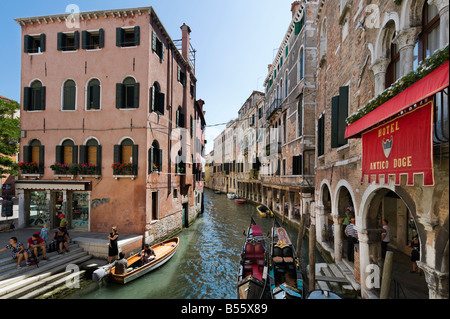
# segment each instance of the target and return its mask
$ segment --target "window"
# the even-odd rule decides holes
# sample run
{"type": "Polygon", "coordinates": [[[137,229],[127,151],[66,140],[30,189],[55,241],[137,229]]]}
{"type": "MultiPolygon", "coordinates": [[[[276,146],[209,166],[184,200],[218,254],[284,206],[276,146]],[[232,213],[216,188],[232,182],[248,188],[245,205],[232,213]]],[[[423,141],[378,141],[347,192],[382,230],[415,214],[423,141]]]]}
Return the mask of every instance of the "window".
{"type": "Polygon", "coordinates": [[[102,29],[97,30],[99,31],[82,31],[82,49],[91,50],[99,49],[104,47],[104,30],[102,29]]]}
{"type": "Polygon", "coordinates": [[[28,146],[24,146],[23,149],[23,156],[22,160],[27,163],[35,162],[38,166],[37,171],[31,172],[32,173],[36,173],[43,174],[44,172],[44,146],[42,146],[40,141],[35,139],[30,142],[28,146]]]}
{"type": "Polygon", "coordinates": [[[181,106],[179,106],[176,112],[176,127],[180,127],[184,128],[185,127],[185,123],[184,116],[181,106]]]}
{"type": "Polygon", "coordinates": [[[78,148],[74,143],[72,140],[65,140],[61,145],[57,145],[56,148],[56,157],[55,159],[56,163],[67,164],[76,164],[78,160],[77,153],[78,155],[78,148]]]}
{"type": "MultiPolygon", "coordinates": [[[[386,72],[385,85],[386,88],[390,87],[393,83],[399,79],[401,75],[400,72],[400,54],[395,43],[391,43],[391,48],[390,52],[391,54],[390,59],[391,59],[390,63],[387,68],[386,72]]],[[[395,39],[395,35],[394,33],[394,37],[395,39]]]]}
{"type": "Polygon", "coordinates": [[[101,172],[101,162],[102,164],[101,157],[102,159],[101,153],[102,149],[97,140],[92,138],[87,141],[85,145],[80,146],[80,151],[79,158],[81,164],[87,164],[93,166],[95,166],[93,170],[88,170],[91,174],[94,173],[100,176],[101,172]]]}
{"type": "Polygon", "coordinates": [[[349,86],[339,87],[339,95],[332,98],[332,115],[331,126],[331,147],[336,148],[347,144],[347,140],[345,138],[346,119],[348,116],[348,111],[349,99],[348,101],[349,93],[349,86]]]}
{"type": "Polygon", "coordinates": [[[260,107],[258,110],[258,119],[261,119],[263,116],[263,107],[260,107]]]}
{"type": "Polygon", "coordinates": [[[46,42],[46,35],[44,34],[41,34],[37,35],[25,35],[24,38],[24,52],[27,53],[40,53],[45,52],[46,42]]]}
{"type": "Polygon", "coordinates": [[[423,61],[427,57],[433,54],[435,50],[439,49],[440,41],[440,16],[437,7],[434,5],[428,5],[426,2],[423,9],[422,20],[422,31],[419,36],[414,49],[414,69],[417,69],[419,62],[423,61]]]}
{"type": "Polygon", "coordinates": [[[303,160],[302,155],[297,155],[299,156],[293,156],[293,175],[301,175],[303,172],[303,160]]]}
{"type": "Polygon", "coordinates": [[[128,77],[124,79],[123,83],[116,83],[116,108],[139,108],[139,84],[132,77],[128,77]]]}
{"type": "MultiPolygon", "coordinates": [[[[133,175],[137,175],[138,167],[138,145],[135,145],[131,139],[128,138],[123,140],[120,144],[114,146],[114,152],[113,156],[114,160],[114,163],[131,164],[132,168],[129,173],[133,175]]],[[[117,173],[116,171],[113,173],[117,173]]]]}
{"type": "Polygon", "coordinates": [[[299,21],[295,22],[295,35],[298,35],[301,31],[302,30],[304,25],[305,25],[305,19],[306,13],[303,13],[303,15],[301,19],[299,21]]]}
{"type": "Polygon", "coordinates": [[[156,112],[162,115],[164,115],[165,94],[160,92],[160,86],[158,82],[154,82],[153,86],[150,89],[150,112],[156,112]]]}
{"type": "Polygon", "coordinates": [[[186,86],[186,76],[185,71],[184,73],[178,65],[177,67],[177,79],[179,83],[180,83],[184,86],[186,86]]]}
{"type": "Polygon", "coordinates": [[[320,56],[319,58],[321,59],[326,55],[327,51],[327,21],[325,18],[322,23],[322,26],[320,36],[320,56]]]}
{"type": "Polygon", "coordinates": [[[299,81],[301,81],[304,77],[304,50],[305,49],[301,48],[299,56],[299,81]]]}
{"type": "Polygon", "coordinates": [[[76,106],[76,85],[74,81],[72,80],[66,80],[63,85],[62,110],[75,110],[76,106]]]}
{"type": "Polygon", "coordinates": [[[99,110],[100,108],[100,98],[101,94],[100,81],[97,79],[93,79],[88,82],[87,89],[87,104],[86,109],[89,110],[99,110]]]}
{"type": "Polygon", "coordinates": [[[75,51],[79,49],[79,31],[75,31],[71,33],[65,33],[59,32],[57,35],[57,50],[60,51],[75,51]]]}
{"type": "Polygon", "coordinates": [[[175,169],[175,173],[179,175],[184,175],[186,172],[186,158],[183,154],[182,156],[182,149],[180,149],[176,157],[175,169]]]}
{"type": "Polygon", "coordinates": [[[24,99],[23,106],[24,110],[30,111],[41,110],[45,110],[46,93],[46,89],[39,80],[36,80],[31,83],[30,87],[24,87],[24,99]]]}
{"type": "Polygon", "coordinates": [[[303,134],[303,96],[302,94],[299,98],[297,109],[297,137],[302,136],[303,134]]]}
{"type": "Polygon", "coordinates": [[[162,60],[164,59],[165,50],[164,47],[164,43],[159,40],[156,34],[156,32],[152,31],[152,51],[158,55],[161,61],[162,60]]]}
{"type": "Polygon", "coordinates": [[[317,144],[317,155],[320,156],[324,155],[325,137],[325,113],[324,113],[319,117],[317,127],[318,125],[317,131],[318,129],[317,144]]]}
{"type": "Polygon", "coordinates": [[[120,28],[116,28],[116,46],[121,47],[127,47],[138,46],[140,43],[140,29],[139,25],[134,27],[120,28]]]}
{"type": "Polygon", "coordinates": [[[152,199],[151,214],[152,220],[158,220],[158,193],[157,191],[153,191],[152,193],[151,191],[151,201],[152,199]]]}
{"type": "Polygon", "coordinates": [[[152,172],[161,172],[162,170],[162,159],[163,161],[162,154],[162,148],[161,150],[159,144],[155,139],[152,144],[151,148],[149,150],[149,174],[152,172]]]}

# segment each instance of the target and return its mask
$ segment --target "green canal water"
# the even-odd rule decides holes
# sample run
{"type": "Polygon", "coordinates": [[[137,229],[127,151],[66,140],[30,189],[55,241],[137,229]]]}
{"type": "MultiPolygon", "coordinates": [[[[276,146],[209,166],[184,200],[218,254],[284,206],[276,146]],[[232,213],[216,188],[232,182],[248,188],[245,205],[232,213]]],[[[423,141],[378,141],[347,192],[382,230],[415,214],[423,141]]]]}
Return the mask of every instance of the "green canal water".
{"type": "MultiPolygon", "coordinates": [[[[236,299],[236,283],[239,266],[239,259],[244,239],[243,232],[247,229],[251,216],[261,227],[266,236],[273,224],[273,219],[261,218],[256,211],[256,205],[248,202],[242,205],[236,204],[233,200],[229,200],[225,194],[216,194],[205,188],[205,210],[189,228],[185,228],[179,235],[180,239],[180,245],[174,257],[167,263],[160,268],[140,278],[125,285],[119,285],[111,283],[99,284],[97,289],[85,293],[79,294],[77,298],[87,299],[236,299]]],[[[301,257],[301,263],[305,266],[308,262],[308,242],[306,238],[303,242],[301,257]]],[[[297,238],[297,228],[285,226],[295,246],[297,238]]],[[[323,258],[316,252],[316,262],[322,262],[323,258]]]]}

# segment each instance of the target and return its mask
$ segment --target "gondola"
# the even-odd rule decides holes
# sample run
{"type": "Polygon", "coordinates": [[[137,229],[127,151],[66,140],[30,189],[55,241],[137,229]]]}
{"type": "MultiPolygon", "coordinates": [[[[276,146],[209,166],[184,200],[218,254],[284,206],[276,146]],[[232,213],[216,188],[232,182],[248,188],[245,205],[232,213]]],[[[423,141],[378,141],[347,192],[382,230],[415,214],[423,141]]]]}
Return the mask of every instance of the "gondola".
{"type": "Polygon", "coordinates": [[[242,250],[238,277],[237,292],[237,299],[261,299],[264,293],[267,281],[268,272],[267,255],[265,247],[265,240],[261,229],[252,218],[246,234],[246,238],[244,242],[242,250]]]}
{"type": "Polygon", "coordinates": [[[256,208],[260,216],[265,218],[268,217],[272,217],[274,216],[273,212],[266,206],[264,205],[260,205],[256,208]]]}
{"type": "MultiPolygon", "coordinates": [[[[108,281],[120,284],[125,284],[146,274],[160,267],[171,259],[174,255],[179,245],[179,237],[174,238],[170,239],[151,247],[155,252],[156,258],[145,264],[128,270],[125,274],[115,274],[115,267],[111,268],[108,273],[108,281]]],[[[134,264],[140,260],[140,255],[141,254],[137,253],[127,258],[128,264],[130,266],[134,264]]]]}
{"type": "Polygon", "coordinates": [[[296,251],[292,243],[286,230],[279,225],[278,221],[274,218],[274,224],[271,230],[270,243],[269,272],[270,291],[272,299],[300,299],[304,298],[303,289],[303,279],[300,267],[299,259],[297,256],[296,251]]]}

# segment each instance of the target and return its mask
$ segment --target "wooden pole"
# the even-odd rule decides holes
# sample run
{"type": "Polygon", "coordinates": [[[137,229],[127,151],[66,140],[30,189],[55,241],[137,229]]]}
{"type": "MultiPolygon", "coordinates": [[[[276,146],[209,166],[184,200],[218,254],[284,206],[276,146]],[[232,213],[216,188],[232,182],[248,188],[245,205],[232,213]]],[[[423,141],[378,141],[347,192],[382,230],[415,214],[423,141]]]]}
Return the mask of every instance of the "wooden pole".
{"type": "Polygon", "coordinates": [[[380,293],[380,299],[387,299],[389,298],[391,283],[392,278],[393,256],[393,252],[391,251],[387,251],[385,258],[383,269],[383,273],[381,286],[380,293]]]}
{"type": "Polygon", "coordinates": [[[316,265],[315,257],[316,235],[316,229],[315,224],[311,224],[310,226],[309,241],[309,290],[310,292],[314,290],[315,288],[315,263],[316,265]]]}

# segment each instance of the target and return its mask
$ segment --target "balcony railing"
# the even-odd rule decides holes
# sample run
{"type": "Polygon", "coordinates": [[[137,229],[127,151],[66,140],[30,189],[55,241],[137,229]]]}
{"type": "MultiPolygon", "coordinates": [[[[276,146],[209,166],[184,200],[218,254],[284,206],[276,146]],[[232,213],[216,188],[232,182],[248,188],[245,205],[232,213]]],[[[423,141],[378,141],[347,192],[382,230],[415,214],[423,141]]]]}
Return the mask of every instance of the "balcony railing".
{"type": "Polygon", "coordinates": [[[279,109],[281,109],[281,99],[275,99],[271,104],[269,108],[266,111],[266,120],[270,120],[268,119],[279,109]]]}

